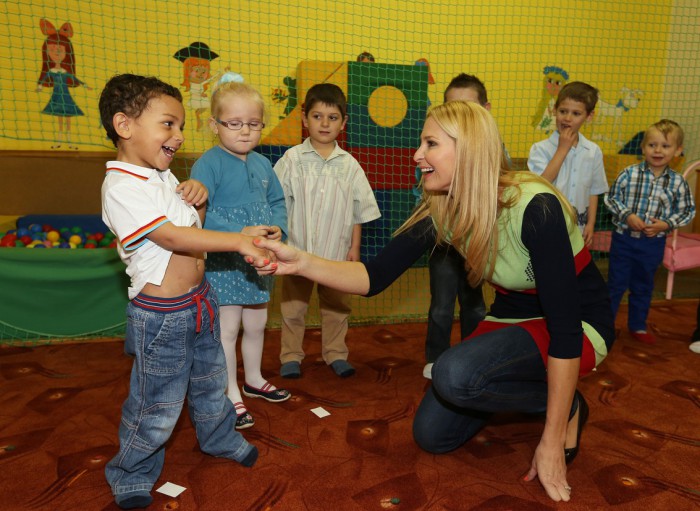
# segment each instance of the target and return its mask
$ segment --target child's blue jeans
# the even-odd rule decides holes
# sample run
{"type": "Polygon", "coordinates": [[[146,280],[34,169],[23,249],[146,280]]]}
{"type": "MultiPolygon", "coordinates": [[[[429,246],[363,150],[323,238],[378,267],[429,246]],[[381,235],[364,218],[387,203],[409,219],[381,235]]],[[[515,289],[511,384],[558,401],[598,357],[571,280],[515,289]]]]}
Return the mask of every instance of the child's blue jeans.
{"type": "Polygon", "coordinates": [[[480,321],[484,318],[486,310],[481,287],[473,288],[468,283],[464,260],[456,250],[449,246],[436,246],[430,256],[429,261],[429,269],[431,300],[428,316],[428,323],[425,348],[427,362],[435,362],[440,355],[450,347],[450,340],[454,316],[455,303],[458,299],[460,308],[459,314],[461,339],[465,338],[474,331],[480,321]]]}
{"type": "Polygon", "coordinates": [[[131,374],[129,395],[123,405],[119,433],[120,451],[107,465],[105,471],[107,480],[115,496],[138,491],[150,491],[161,473],[165,454],[165,444],[177,423],[186,395],[191,419],[195,427],[200,447],[205,453],[238,461],[245,458],[253,448],[235,429],[236,415],[232,404],[225,394],[227,379],[226,364],[221,344],[217,297],[206,281],[195,290],[181,297],[170,299],[162,299],[139,295],[128,304],[125,352],[135,358],[131,374]]]}
{"type": "Polygon", "coordinates": [[[625,292],[629,289],[628,304],[628,327],[630,331],[643,331],[647,329],[647,319],[654,287],[654,276],[663,259],[666,242],[666,237],[647,237],[642,234],[638,237],[633,237],[628,230],[623,233],[613,232],[609,257],[608,285],[614,317],[616,317],[620,302],[625,292]]]}

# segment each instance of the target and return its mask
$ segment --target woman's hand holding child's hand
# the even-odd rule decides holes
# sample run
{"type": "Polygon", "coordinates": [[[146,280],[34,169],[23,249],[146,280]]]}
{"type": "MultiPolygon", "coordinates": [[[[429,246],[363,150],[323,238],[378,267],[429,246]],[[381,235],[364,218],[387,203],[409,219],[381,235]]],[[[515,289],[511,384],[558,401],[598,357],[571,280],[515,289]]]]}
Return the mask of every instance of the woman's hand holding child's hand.
{"type": "Polygon", "coordinates": [[[254,239],[254,245],[262,249],[267,249],[272,257],[266,264],[258,264],[258,261],[254,262],[249,261],[255,268],[260,275],[278,275],[297,274],[303,257],[302,252],[278,240],[270,240],[263,237],[254,239]]]}

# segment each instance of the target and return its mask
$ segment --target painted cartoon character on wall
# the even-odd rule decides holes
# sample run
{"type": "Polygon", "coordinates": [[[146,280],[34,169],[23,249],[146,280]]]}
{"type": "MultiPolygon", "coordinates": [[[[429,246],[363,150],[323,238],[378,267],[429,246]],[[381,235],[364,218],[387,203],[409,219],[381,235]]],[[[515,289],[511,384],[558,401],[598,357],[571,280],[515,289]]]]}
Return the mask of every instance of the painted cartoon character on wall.
{"type": "Polygon", "coordinates": [[[537,129],[549,134],[555,129],[554,116],[554,104],[561,88],[567,83],[569,76],[565,70],[556,66],[546,66],[543,71],[544,75],[544,87],[542,91],[542,98],[538,106],[537,112],[533,117],[532,125],[537,129]]]}
{"type": "Polygon", "coordinates": [[[283,112],[278,118],[282,119],[286,118],[294,109],[297,105],[297,79],[291,76],[285,76],[283,79],[283,84],[287,87],[287,92],[280,87],[274,88],[272,90],[272,99],[273,103],[281,104],[285,102],[287,103],[283,112]]]}
{"type": "MultiPolygon", "coordinates": [[[[193,42],[188,46],[180,49],[172,57],[183,63],[184,73],[184,80],[181,85],[185,87],[185,91],[190,93],[189,105],[195,112],[197,132],[204,129],[205,125],[202,119],[202,114],[210,107],[210,100],[206,92],[210,82],[217,80],[221,73],[211,76],[211,61],[219,57],[217,53],[211,51],[208,45],[202,42],[193,42]]],[[[224,72],[229,70],[228,66],[224,72]]]]}
{"type": "Polygon", "coordinates": [[[600,99],[596,107],[596,115],[593,119],[592,125],[595,132],[591,135],[592,140],[614,143],[617,149],[621,148],[625,145],[623,123],[623,118],[632,110],[637,108],[641,99],[644,94],[643,90],[622,87],[619,94],[617,101],[611,103],[600,99]],[[613,119],[608,136],[598,132],[601,130],[601,125],[608,119],[613,119]]]}
{"type": "Polygon", "coordinates": [[[78,79],[75,73],[75,56],[72,44],[70,40],[73,35],[73,29],[70,23],[64,23],[57,31],[52,23],[45,19],[40,19],[40,25],[41,31],[46,37],[41,49],[42,63],[42,68],[37,84],[37,92],[41,91],[43,87],[52,87],[52,94],[42,113],[58,117],[58,131],[55,144],[50,147],[54,149],[59,149],[63,143],[67,144],[68,149],[77,150],[78,146],[72,145],[70,137],[71,117],[85,115],[72,98],[69,89],[81,85],[88,90],[92,90],[85,83],[78,79]]]}

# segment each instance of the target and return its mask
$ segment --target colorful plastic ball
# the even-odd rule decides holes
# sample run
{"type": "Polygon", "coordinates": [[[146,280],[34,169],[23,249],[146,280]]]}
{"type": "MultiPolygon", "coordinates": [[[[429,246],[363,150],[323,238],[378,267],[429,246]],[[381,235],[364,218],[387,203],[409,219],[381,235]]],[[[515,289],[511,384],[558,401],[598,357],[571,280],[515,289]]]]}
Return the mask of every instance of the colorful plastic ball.
{"type": "Polygon", "coordinates": [[[94,239],[98,241],[98,242],[105,238],[105,237],[104,233],[98,232],[94,234],[94,239]]]}
{"type": "Polygon", "coordinates": [[[27,236],[31,233],[30,232],[28,229],[24,228],[19,228],[16,233],[18,238],[22,238],[23,236],[27,236]]]}
{"type": "Polygon", "coordinates": [[[70,243],[64,241],[59,244],[59,248],[68,249],[66,248],[71,248],[71,247],[70,243]]]}
{"type": "Polygon", "coordinates": [[[97,248],[97,245],[93,242],[86,242],[83,247],[87,249],[93,249],[97,248]]]}
{"type": "Polygon", "coordinates": [[[34,240],[38,240],[43,241],[45,238],[45,234],[42,232],[34,232],[31,234],[31,238],[34,240]]]}
{"type": "Polygon", "coordinates": [[[14,233],[7,232],[1,239],[4,240],[8,240],[13,242],[17,239],[17,235],[14,233]]]}
{"type": "Polygon", "coordinates": [[[30,235],[24,235],[19,238],[19,239],[24,245],[25,246],[29,244],[33,241],[30,235]]]}
{"type": "Polygon", "coordinates": [[[113,241],[107,238],[103,238],[98,242],[98,246],[103,247],[107,247],[113,241]]]}
{"type": "Polygon", "coordinates": [[[15,240],[13,240],[2,238],[4,239],[0,239],[0,247],[14,247],[15,245],[15,240]]]}
{"type": "Polygon", "coordinates": [[[52,242],[54,242],[58,241],[61,237],[59,232],[54,230],[52,230],[46,233],[46,239],[52,242]]]}
{"type": "Polygon", "coordinates": [[[80,245],[83,241],[80,235],[74,234],[68,239],[69,243],[73,244],[74,245],[80,245]]]}
{"type": "Polygon", "coordinates": [[[79,226],[75,226],[71,228],[71,232],[75,234],[78,234],[83,232],[83,229],[79,226]]]}
{"type": "Polygon", "coordinates": [[[52,226],[49,224],[45,224],[42,226],[42,230],[45,232],[53,231],[54,230],[52,226]]]}
{"type": "Polygon", "coordinates": [[[37,224],[31,224],[28,226],[28,230],[31,232],[35,233],[42,232],[43,230],[41,225],[37,224]]]}
{"type": "Polygon", "coordinates": [[[38,243],[34,245],[31,247],[27,247],[30,248],[35,248],[46,249],[47,247],[42,243],[38,243]]]}

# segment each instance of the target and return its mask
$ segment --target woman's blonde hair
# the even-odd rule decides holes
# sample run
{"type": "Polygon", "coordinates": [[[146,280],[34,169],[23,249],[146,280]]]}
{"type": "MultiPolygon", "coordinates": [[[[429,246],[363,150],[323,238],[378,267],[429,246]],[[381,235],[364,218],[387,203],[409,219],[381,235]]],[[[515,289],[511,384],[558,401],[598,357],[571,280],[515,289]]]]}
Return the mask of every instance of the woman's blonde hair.
{"type": "Polygon", "coordinates": [[[424,192],[421,202],[411,216],[398,230],[397,235],[427,216],[431,216],[436,227],[438,244],[449,243],[466,259],[469,283],[474,286],[491,277],[497,249],[498,229],[497,219],[502,209],[514,206],[520,198],[519,182],[536,181],[546,183],[552,191],[565,205],[568,213],[572,214],[571,208],[556,188],[532,172],[508,172],[502,141],[495,121],[487,110],[474,102],[452,101],[432,108],[428,113],[426,120],[431,119],[455,142],[455,169],[448,193],[434,193],[424,192]],[[503,189],[515,187],[515,193],[507,194],[504,199],[503,189]]]}

